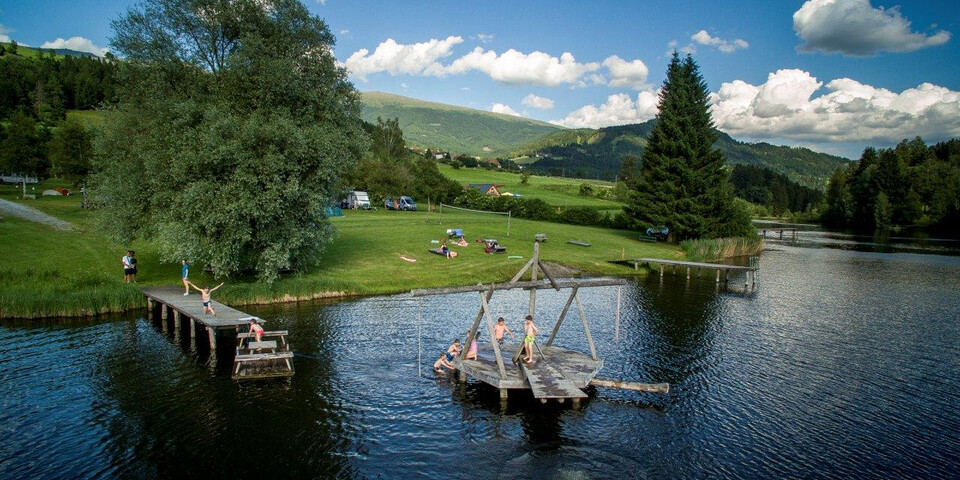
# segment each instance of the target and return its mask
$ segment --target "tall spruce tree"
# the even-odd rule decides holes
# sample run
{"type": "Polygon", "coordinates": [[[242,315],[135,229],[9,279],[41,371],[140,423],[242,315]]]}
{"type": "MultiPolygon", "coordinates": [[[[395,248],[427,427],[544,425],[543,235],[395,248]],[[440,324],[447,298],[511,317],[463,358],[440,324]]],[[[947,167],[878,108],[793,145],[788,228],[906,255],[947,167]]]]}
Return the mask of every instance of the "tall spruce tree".
{"type": "Polygon", "coordinates": [[[677,239],[754,235],[746,209],[735,201],[728,183],[729,172],[724,167],[725,159],[720,149],[714,146],[717,139],[708,107],[708,90],[697,65],[689,55],[682,61],[675,51],[667,70],[667,76],[660,93],[659,112],[642,157],[642,163],[632,200],[624,209],[641,229],[647,226],[667,226],[677,239]]]}

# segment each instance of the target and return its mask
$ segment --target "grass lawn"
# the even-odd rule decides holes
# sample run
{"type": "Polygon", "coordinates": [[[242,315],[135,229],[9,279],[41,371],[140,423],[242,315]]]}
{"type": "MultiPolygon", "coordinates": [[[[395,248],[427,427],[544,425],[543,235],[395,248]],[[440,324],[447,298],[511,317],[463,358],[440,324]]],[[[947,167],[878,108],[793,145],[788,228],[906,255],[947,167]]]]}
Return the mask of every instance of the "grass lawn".
{"type": "MultiPolygon", "coordinates": [[[[331,296],[398,293],[417,288],[507,281],[531,256],[534,233],[546,233],[549,241],[541,247],[541,259],[580,269],[589,274],[632,274],[632,270],[606,262],[620,257],[621,248],[627,257],[679,258],[683,255],[677,246],[639,242],[635,232],[512,219],[510,237],[506,237],[506,220],[499,216],[467,213],[402,212],[378,211],[347,211],[344,216],[332,220],[339,232],[324,254],[319,266],[301,274],[288,274],[269,288],[250,277],[230,278],[214,298],[229,304],[260,303],[331,296]],[[427,252],[448,228],[462,228],[469,241],[478,237],[497,238],[509,254],[484,255],[482,246],[474,243],[467,247],[452,247],[461,255],[452,260],[427,252]],[[567,244],[567,240],[579,240],[593,244],[588,248],[567,244]],[[401,259],[401,255],[418,259],[414,264],[401,259]],[[510,259],[507,255],[522,255],[524,259],[510,259]]],[[[140,285],[179,285],[179,264],[160,260],[155,246],[141,240],[130,246],[118,245],[96,231],[93,212],[79,209],[79,196],[63,197],[43,197],[25,203],[77,226],[76,230],[64,232],[2,214],[0,228],[0,317],[33,317],[88,314],[126,309],[144,304],[135,285],[123,284],[120,258],[128,247],[137,251],[140,285]]],[[[202,272],[202,264],[192,264],[191,278],[198,286],[216,280],[202,272]]],[[[13,200],[16,196],[14,187],[4,186],[0,188],[0,198],[13,200]]],[[[57,182],[45,182],[37,191],[55,186],[57,182]]]]}
{"type": "Polygon", "coordinates": [[[491,183],[504,186],[500,188],[501,192],[519,193],[526,197],[542,199],[550,205],[561,206],[586,206],[595,207],[605,210],[621,210],[623,206],[620,202],[579,195],[580,184],[589,183],[594,189],[613,188],[613,183],[593,180],[573,179],[545,176],[531,176],[527,185],[521,184],[521,174],[476,168],[464,168],[456,169],[444,164],[437,164],[442,174],[462,184],[475,183],[491,183]]]}

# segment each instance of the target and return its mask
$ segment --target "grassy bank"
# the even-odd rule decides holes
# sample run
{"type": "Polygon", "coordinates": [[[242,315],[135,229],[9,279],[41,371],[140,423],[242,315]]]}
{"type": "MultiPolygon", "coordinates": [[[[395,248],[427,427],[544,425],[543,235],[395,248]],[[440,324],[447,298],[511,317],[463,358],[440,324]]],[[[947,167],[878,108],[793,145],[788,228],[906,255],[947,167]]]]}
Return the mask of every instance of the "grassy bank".
{"type": "MultiPolygon", "coordinates": [[[[286,275],[271,287],[259,283],[253,278],[231,278],[215,297],[228,304],[262,303],[347,295],[389,294],[423,288],[508,280],[531,254],[533,234],[546,233],[549,239],[540,251],[543,260],[577,268],[588,274],[629,274],[633,271],[606,262],[620,257],[622,248],[627,257],[679,258],[684,254],[677,246],[639,242],[634,232],[512,219],[510,237],[506,237],[506,220],[499,216],[465,213],[445,213],[378,211],[346,212],[346,216],[333,219],[339,233],[325,253],[319,266],[301,274],[286,275]],[[453,261],[427,252],[448,228],[463,228],[469,241],[479,237],[499,239],[511,255],[521,255],[524,259],[511,259],[506,255],[485,255],[480,244],[452,248],[461,255],[453,261]],[[568,239],[592,243],[588,248],[567,244],[568,239]],[[417,258],[414,264],[399,257],[417,258]]],[[[137,251],[140,286],[179,285],[179,264],[160,261],[156,246],[143,240],[129,246],[115,244],[95,229],[92,212],[79,209],[79,197],[41,197],[26,204],[76,225],[75,230],[65,232],[5,215],[0,224],[0,297],[0,317],[33,317],[83,315],[123,310],[143,305],[137,286],[122,283],[120,259],[128,247],[137,251]]],[[[215,279],[201,272],[202,265],[194,264],[191,277],[196,284],[212,283],[215,279]]],[[[0,187],[0,198],[15,199],[13,187],[0,187]]],[[[52,188],[49,182],[41,188],[52,188]]]]}
{"type": "Polygon", "coordinates": [[[539,198],[551,205],[558,206],[586,206],[606,210],[620,211],[624,205],[618,202],[579,194],[580,185],[587,183],[596,190],[613,187],[612,183],[593,180],[573,179],[544,176],[531,176],[527,184],[521,184],[521,174],[478,168],[465,168],[455,169],[447,165],[439,164],[440,171],[447,177],[463,184],[474,183],[491,183],[504,186],[499,189],[503,192],[518,193],[530,198],[539,198]]]}

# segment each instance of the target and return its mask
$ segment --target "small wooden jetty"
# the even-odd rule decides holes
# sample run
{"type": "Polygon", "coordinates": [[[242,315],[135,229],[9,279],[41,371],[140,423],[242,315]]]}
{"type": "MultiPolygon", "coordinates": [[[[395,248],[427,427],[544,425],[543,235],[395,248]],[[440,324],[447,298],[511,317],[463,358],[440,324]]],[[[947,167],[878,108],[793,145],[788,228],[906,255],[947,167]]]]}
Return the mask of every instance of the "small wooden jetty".
{"type": "Polygon", "coordinates": [[[637,258],[639,259],[615,260],[609,261],[609,263],[624,265],[632,265],[635,271],[642,265],[646,265],[652,269],[652,265],[656,264],[659,268],[660,276],[663,277],[666,265],[671,267],[674,274],[678,267],[686,269],[686,278],[691,279],[691,270],[696,270],[699,276],[699,270],[716,270],[716,283],[729,283],[729,278],[730,272],[745,272],[746,276],[745,286],[755,289],[756,277],[756,273],[759,269],[759,263],[752,258],[749,266],[740,266],[724,264],[698,262],[675,260],[648,258],[637,258]]]}
{"type": "Polygon", "coordinates": [[[232,308],[213,300],[212,305],[217,315],[204,315],[202,301],[200,294],[183,295],[182,287],[147,287],[141,289],[147,300],[148,312],[151,319],[160,319],[163,331],[170,328],[190,337],[192,342],[208,344],[211,355],[218,355],[217,343],[219,334],[229,335],[236,339],[233,375],[234,379],[243,379],[287,377],[294,375],[292,363],[293,355],[286,340],[287,331],[264,332],[260,344],[251,348],[241,348],[242,341],[250,336],[246,331],[251,319],[259,323],[265,323],[262,319],[232,308]]]}
{"type": "MultiPolygon", "coordinates": [[[[486,325],[488,343],[478,345],[478,354],[476,360],[465,360],[461,355],[454,358],[454,365],[458,370],[462,382],[469,376],[499,389],[501,401],[507,401],[509,390],[529,389],[543,404],[552,399],[562,403],[569,398],[576,407],[587,394],[582,390],[591,385],[657,393],[668,393],[669,384],[651,384],[595,379],[603,365],[603,360],[598,357],[596,348],[578,291],[582,288],[605,286],[621,286],[627,283],[624,279],[590,279],[557,281],[539,259],[540,242],[535,242],[533,256],[510,282],[494,284],[411,291],[413,297],[468,292],[479,292],[480,307],[467,334],[464,353],[476,336],[482,321],[486,325]],[[528,313],[535,316],[537,290],[546,289],[572,289],[570,294],[545,344],[534,343],[534,361],[531,365],[520,361],[523,350],[523,343],[504,343],[502,347],[495,341],[493,316],[489,304],[494,292],[519,288],[528,290],[530,295],[528,313]],[[554,345],[557,334],[572,305],[576,306],[590,353],[581,353],[554,345]],[[519,281],[528,270],[530,275],[530,281],[519,281]],[[537,279],[541,272],[547,279],[537,279]]],[[[537,321],[542,326],[540,337],[546,333],[546,326],[542,319],[537,321]]],[[[524,332],[517,332],[517,336],[522,338],[524,332]]]]}
{"type": "Polygon", "coordinates": [[[758,233],[762,235],[763,238],[767,238],[767,231],[774,235],[779,234],[779,238],[780,240],[784,239],[784,233],[787,232],[792,234],[792,240],[796,241],[797,237],[797,228],[786,228],[767,228],[759,229],[758,233]]]}

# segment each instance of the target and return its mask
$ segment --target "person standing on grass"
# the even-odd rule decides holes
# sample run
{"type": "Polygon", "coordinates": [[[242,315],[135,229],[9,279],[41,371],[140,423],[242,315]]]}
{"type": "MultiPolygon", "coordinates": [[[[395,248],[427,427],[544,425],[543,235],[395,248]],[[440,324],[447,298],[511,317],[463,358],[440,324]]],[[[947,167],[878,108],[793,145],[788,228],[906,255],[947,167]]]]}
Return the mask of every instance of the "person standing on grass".
{"type": "Polygon", "coordinates": [[[208,286],[202,289],[193,284],[188,282],[189,285],[200,292],[203,304],[203,315],[206,315],[208,311],[216,318],[216,313],[212,305],[211,297],[211,293],[224,285],[224,281],[218,286],[211,288],[208,286]]]}
{"type": "Polygon", "coordinates": [[[124,275],[124,279],[125,283],[130,283],[132,275],[134,274],[134,266],[132,262],[133,250],[128,250],[121,260],[123,268],[124,275]]]}
{"type": "Polygon", "coordinates": [[[188,296],[190,288],[189,287],[190,283],[188,279],[189,267],[187,260],[184,259],[181,261],[182,265],[181,272],[182,278],[182,282],[185,288],[185,292],[184,292],[183,296],[188,296]]]}
{"type": "Polygon", "coordinates": [[[130,262],[132,266],[132,270],[131,279],[133,283],[136,283],[136,276],[138,272],[137,267],[138,262],[135,256],[135,251],[129,251],[130,257],[130,262]]]}

